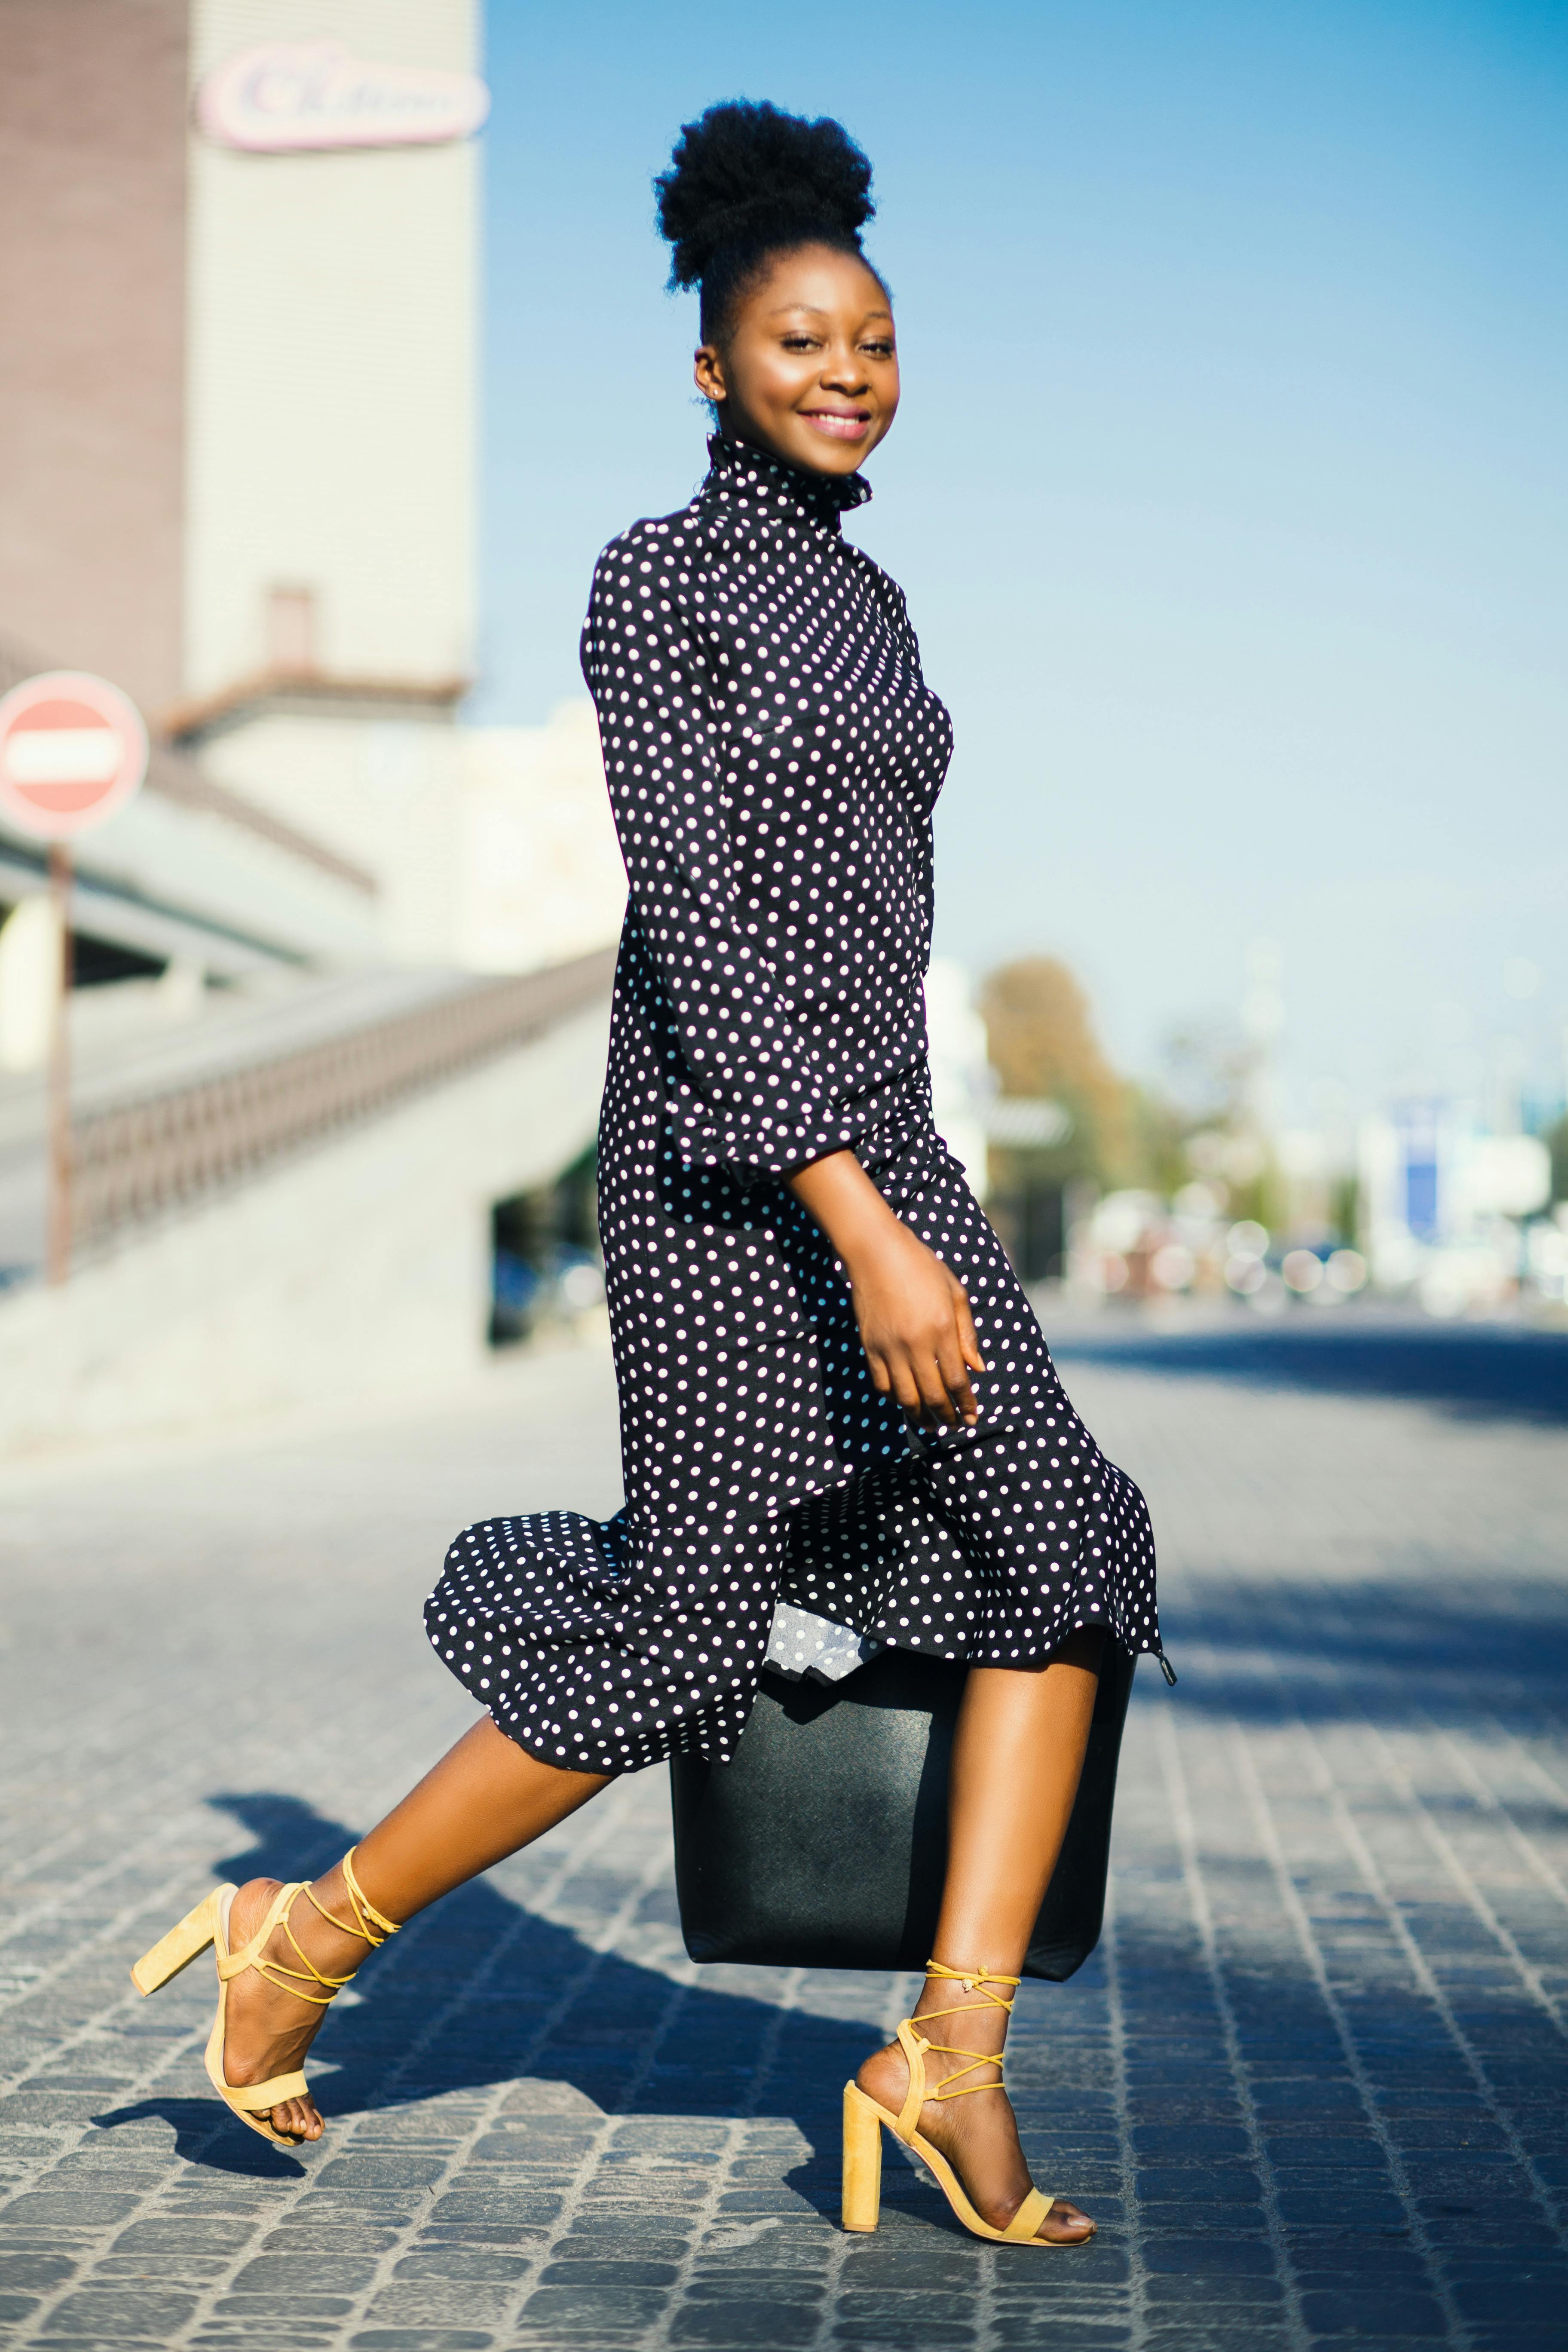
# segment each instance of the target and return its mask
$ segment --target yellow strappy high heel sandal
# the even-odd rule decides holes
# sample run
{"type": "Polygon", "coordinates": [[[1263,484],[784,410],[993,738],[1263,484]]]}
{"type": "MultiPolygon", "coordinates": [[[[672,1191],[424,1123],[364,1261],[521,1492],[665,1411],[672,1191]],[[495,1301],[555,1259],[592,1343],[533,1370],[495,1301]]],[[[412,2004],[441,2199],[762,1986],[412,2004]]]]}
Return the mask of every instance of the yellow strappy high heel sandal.
{"type": "MultiPolygon", "coordinates": [[[[974,2235],[997,2242],[1061,2247],[1089,2242],[1089,2239],[1064,2241],[1040,2239],[1036,2232],[1057,2200],[1032,2187],[1005,2228],[998,2229],[984,2221],[971,2203],[950,2162],[916,2127],[922,2105],[929,2098],[940,2104],[978,2092],[1004,2088],[1001,2055],[933,2043],[917,2030],[916,2020],[905,2019],[896,2029],[910,2071],[907,2095],[897,2116],[868,2096],[853,2079],[845,2086],[843,2123],[842,2227],[848,2231],[874,2231],[879,2218],[882,2128],[886,2128],[925,2162],[961,2222],[974,2235]],[[955,2055],[972,2062],[945,2078],[942,2089],[927,2090],[925,2061],[928,2053],[955,2055]],[[991,2064],[998,2069],[995,2082],[949,2087],[962,2076],[991,2064]]],[[[1012,2013],[1013,1999],[986,1990],[991,1984],[1017,1988],[1021,1979],[985,1971],[955,1969],[931,1961],[926,1975],[955,1982],[983,1998],[942,2011],[925,2012],[919,2024],[990,2006],[1012,2013]]]]}
{"type": "Polygon", "coordinates": [[[377,1949],[398,1927],[366,1899],[352,1867],[355,1848],[341,1864],[354,1918],[352,1926],[323,1911],[303,1881],[281,1886],[258,1929],[237,1952],[228,1948],[228,1920],[237,1886],[231,1882],[216,1888],[157,1944],[132,1966],[131,1976],[139,1991],[147,1997],[179,1973],[213,1945],[219,1989],[216,2014],[205,2053],[206,2072],[220,2097],[247,2126],[279,2145],[293,2147],[296,2141],[273,2128],[266,2111],[309,2091],[305,2074],[297,2069],[255,2085],[232,2085],[227,2082],[224,2063],[227,1986],[248,1968],[300,2000],[325,2009],[357,1971],[337,1979],[316,1969],[295,1937],[289,1923],[294,1904],[301,1894],[333,1927],[377,1949]],[[300,1969],[261,1957],[271,1935],[280,1923],[302,1966],[300,1969]],[[326,1989],[320,1994],[303,1989],[311,1981],[326,1989]]]}

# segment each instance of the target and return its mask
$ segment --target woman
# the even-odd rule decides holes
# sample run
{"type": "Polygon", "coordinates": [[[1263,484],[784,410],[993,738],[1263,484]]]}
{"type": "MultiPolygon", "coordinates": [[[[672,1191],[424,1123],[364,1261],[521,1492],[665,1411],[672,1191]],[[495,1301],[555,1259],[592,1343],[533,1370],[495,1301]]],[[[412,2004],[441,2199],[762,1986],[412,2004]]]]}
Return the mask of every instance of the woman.
{"type": "Polygon", "coordinates": [[[930,816],[951,752],[948,715],[926,687],[900,590],[839,532],[840,514],[869,496],[858,469],[894,423],[900,378],[889,290],[861,253],[870,167],[837,124],[730,104],[687,127],[658,191],[676,286],[701,288],[697,383],[717,416],[709,478],[680,513],[632,526],[600,559],[582,649],[631,889],[616,980],[601,1148],[601,1213],[622,1413],[626,1507],[607,1527],[568,1513],[482,1524],[458,1538],[426,1613],[433,1643],[489,1712],[344,1862],[307,1889],[260,1881],[215,1894],[133,1972],[147,1990],[214,1940],[221,1985],[208,2073],[231,2106],[274,2139],[314,2140],[323,2126],[298,2067],[332,1994],[398,1923],[556,1824],[617,1775],[686,1748],[728,1761],[743,1729],[765,1655],[832,1676],[883,1641],[971,1662],[952,1763],[950,1862],[932,1968],[913,2016],[847,2087],[846,2223],[873,2228],[881,2126],[920,2150],[972,2230],[1037,2246],[1082,2243],[1094,2223],[1031,2186],[1001,2074],[1010,1999],[1075,1797],[1104,1639],[1158,1652],[1152,1540],[1142,1496],[1100,1454],[1066,1401],[1033,1313],[931,1119],[921,989],[930,948],[930,816]]]}

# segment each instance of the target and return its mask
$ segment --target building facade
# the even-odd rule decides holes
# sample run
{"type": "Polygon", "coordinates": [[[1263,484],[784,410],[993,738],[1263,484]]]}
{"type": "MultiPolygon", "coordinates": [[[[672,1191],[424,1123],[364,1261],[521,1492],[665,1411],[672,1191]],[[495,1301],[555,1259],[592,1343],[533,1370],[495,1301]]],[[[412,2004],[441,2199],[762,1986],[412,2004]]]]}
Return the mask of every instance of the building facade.
{"type": "Polygon", "coordinates": [[[188,0],[8,0],[0,16],[0,182],[6,193],[0,237],[0,314],[6,320],[5,364],[0,367],[0,632],[54,659],[107,674],[154,713],[182,691],[185,485],[188,0]]]}
{"type": "Polygon", "coordinates": [[[193,0],[189,21],[188,206],[182,696],[166,720],[217,779],[372,867],[381,886],[381,944],[398,960],[452,959],[460,882],[461,760],[454,718],[473,668],[479,148],[470,135],[428,139],[392,110],[375,143],[360,143],[358,71],[440,90],[476,79],[478,14],[474,0],[193,0]],[[276,61],[253,109],[261,136],[293,133],[332,144],[251,146],[258,124],[212,97],[263,50],[276,61]]]}
{"type": "MultiPolygon", "coordinates": [[[[478,271],[482,84],[478,0],[5,0],[0,10],[0,161],[9,200],[0,229],[0,289],[14,332],[0,376],[0,635],[41,665],[87,667],[113,678],[237,812],[322,854],[300,888],[331,898],[335,867],[373,880],[320,924],[319,953],[523,970],[613,937],[625,896],[588,706],[534,729],[467,730],[458,714],[475,667],[478,271]]],[[[169,825],[133,807],[94,839],[89,856],[153,891],[169,825]]],[[[204,842],[218,884],[212,824],[185,845],[180,887],[198,889],[204,842]]],[[[262,854],[227,830],[222,920],[231,921],[233,861],[262,854]]]]}

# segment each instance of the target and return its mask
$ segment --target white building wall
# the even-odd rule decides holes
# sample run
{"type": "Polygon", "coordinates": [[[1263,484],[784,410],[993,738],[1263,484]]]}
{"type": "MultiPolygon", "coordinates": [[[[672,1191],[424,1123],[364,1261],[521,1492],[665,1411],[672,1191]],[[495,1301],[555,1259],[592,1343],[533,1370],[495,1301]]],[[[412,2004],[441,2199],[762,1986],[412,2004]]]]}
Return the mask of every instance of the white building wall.
{"type": "Polygon", "coordinates": [[[953,959],[934,958],[926,977],[924,988],[934,1123],[952,1153],[963,1165],[970,1187],[982,1202],[989,1196],[989,1175],[985,1113],[996,1084],[989,1065],[985,1025],[974,1005],[973,979],[967,970],[953,959]]]}
{"type": "Polygon", "coordinates": [[[242,726],[215,735],[202,749],[203,766],[210,775],[374,872],[380,886],[374,914],[377,952],[396,961],[458,962],[458,908],[463,850],[460,730],[443,715],[401,719],[266,709],[242,726]]]}
{"type": "Polygon", "coordinates": [[[584,698],[558,706],[544,727],[489,727],[459,730],[462,761],[462,843],[456,908],[455,960],[479,971],[523,972],[563,961],[614,942],[622,929],[627,887],[606,789],[593,703],[584,698]]]}
{"type": "Polygon", "coordinates": [[[323,711],[268,711],[206,743],[203,762],[212,775],[377,873],[382,887],[375,917],[381,952],[401,961],[455,964],[489,972],[525,972],[613,944],[621,930],[627,887],[608,802],[594,708],[585,698],[559,706],[544,727],[462,727],[437,719],[346,719],[323,711]]]}
{"type": "MultiPolygon", "coordinates": [[[[208,695],[263,668],[268,655],[268,596],[275,586],[315,591],[320,666],[337,675],[427,682],[469,673],[473,641],[476,255],[479,152],[475,142],[294,154],[235,152],[192,130],[190,158],[188,420],[184,684],[188,695],[208,695]]],[[[259,41],[341,38],[357,54],[381,61],[465,70],[478,64],[477,0],[192,0],[192,82],[235,51],[259,41]]]]}

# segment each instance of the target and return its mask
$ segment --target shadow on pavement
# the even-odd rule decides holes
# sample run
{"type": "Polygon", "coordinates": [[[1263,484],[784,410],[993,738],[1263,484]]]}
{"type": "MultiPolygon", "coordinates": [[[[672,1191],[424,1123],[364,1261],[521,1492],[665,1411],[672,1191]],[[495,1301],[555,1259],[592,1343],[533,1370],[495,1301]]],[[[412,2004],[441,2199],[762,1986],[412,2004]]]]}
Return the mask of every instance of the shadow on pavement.
{"type": "Polygon", "coordinates": [[[1152,1371],[1170,1378],[1195,1377],[1237,1381],[1252,1388],[1288,1388],[1430,1403],[1468,1419],[1510,1419],[1552,1425],[1568,1423],[1568,1334],[1493,1326],[1363,1323],[1353,1307],[1331,1323],[1302,1314],[1279,1326],[1239,1320],[1235,1329],[1157,1332],[1143,1326],[1053,1341],[1053,1353],[1063,1365],[1082,1362],[1152,1371]]]}
{"type": "MultiPolygon", "coordinates": [[[[364,2000],[332,2012],[308,2063],[330,2131],[310,2159],[331,2154],[331,2119],[522,2080],[564,2086],[565,2098],[545,2095],[530,2116],[557,2129],[591,2128],[602,2114],[731,2119],[742,2114],[786,2119],[798,2126],[816,2152],[789,2179],[820,2210],[837,2215],[839,2105],[843,2084],[881,2038],[874,2023],[784,2011],[766,2000],[702,1987],[686,1987],[616,1954],[597,1955],[574,1934],[526,1910],[482,1877],[444,1899],[405,1943],[395,1944],[366,1973],[364,2000]],[[662,2036],[650,2064],[647,2043],[662,2036]],[[542,2041],[541,2025],[560,2009],[542,2041]]],[[[356,1832],[289,1797],[260,1792],[212,1798],[246,1824],[254,1843],[216,1864],[222,1878],[289,1877],[321,1866],[353,1843],[356,1832]]],[[[216,2102],[183,2096],[149,2098],[93,2118],[105,2130],[156,2116],[174,2128],[178,2155],[207,2168],[266,2179],[299,2178],[307,2166],[228,2116],[216,2102]]]]}
{"type": "MultiPolygon", "coordinates": [[[[519,2159],[552,2176],[582,2152],[604,2115],[694,2122],[785,2118],[811,2151],[801,2162],[759,2153],[725,2200],[725,2221],[774,2220],[782,2185],[830,2224],[837,2222],[838,2091],[876,2036],[869,2022],[826,2019],[701,1985],[685,1989],[619,1955],[601,1955],[481,1879],[449,1897],[367,1974],[365,2000],[330,2018],[319,2043],[318,2088],[330,2119],[395,2115],[425,2099],[526,2082],[523,2099],[502,2106],[428,2218],[491,2251],[537,2238],[539,2218],[515,2168],[519,2159]],[[492,2187],[484,2178],[493,2157],[511,2159],[492,2187]]],[[[1229,1971],[1230,2004],[1273,2147],[1281,2216],[1320,2304],[1350,2308],[1381,2343],[1447,2340],[1401,2199],[1344,2080],[1344,2053],[1320,1986],[1301,1961],[1274,1950],[1229,1971]],[[1355,2166],[1353,2211],[1347,2217],[1342,2166],[1355,2166]]],[[[1234,2261],[1269,2273],[1255,2165],[1237,2129],[1201,2126],[1211,2102],[1227,2109],[1230,2059],[1194,1926],[1183,1905],[1159,1903],[1121,1922],[1119,1976],[1130,2050],[1160,2116],[1141,2164],[1147,2256],[1155,2273],[1191,2273],[1210,2297],[1224,2291],[1234,2261]]],[[[1528,2181],[1496,2148],[1491,2095],[1462,2072],[1442,2014],[1393,1962],[1391,1925],[1360,1895],[1352,1913],[1341,1905],[1324,1932],[1385,1942],[1383,1966],[1356,1961],[1355,2019],[1377,2081],[1377,2107],[1412,2148],[1426,2231],[1445,2250],[1461,2244],[1511,2275],[1508,2323],[1484,2332],[1493,2352],[1556,2341],[1533,2328],[1560,2318],[1563,2273],[1542,2248],[1528,2181]]],[[[289,2182],[313,2173],[321,2188],[353,2193],[385,2165],[438,2169],[444,2158],[413,2135],[363,2133],[346,2148],[334,2132],[303,2162],[250,2135],[211,2100],[148,2098],[94,2118],[102,2130],[156,2116],[174,2128],[178,2156],[207,2172],[289,2182]]],[[[1489,2033],[1489,2072],[1536,2154],[1556,2146],[1565,2068],[1560,2035],[1507,1990],[1489,2033]]],[[[217,1800],[247,1824],[254,1843],[219,1865],[236,1878],[318,1868],[353,1834],[290,1797],[257,1793],[217,1800]]],[[[1091,2171],[1102,2165],[1104,2126],[1052,2064],[1037,2088],[1021,2087],[1026,2145],[1042,2129],[1039,2177],[1059,2187],[1063,2162],[1091,2171]]],[[[976,2250],[921,2175],[894,2160],[884,2171],[884,2204],[933,2232],[927,2243],[976,2250]]],[[[1103,2184],[1092,2200],[1107,2226],[1073,2265],[1079,2287],[1116,2282],[1126,2255],[1120,2199],[1103,2184]]],[[[1493,2319],[1494,2270],[1458,2285],[1493,2319]]],[[[1090,1993],[1104,1983],[1098,1957],[1081,1980],[1090,1993]]],[[[1203,2343],[1262,2341],[1204,2333],[1203,2343]]]]}
{"type": "MultiPolygon", "coordinates": [[[[438,2094],[489,2088],[523,2077],[564,2087],[551,2119],[564,2129],[602,2113],[728,2119],[743,2113],[789,2119],[816,2151],[791,2183],[822,2211],[836,2210],[839,2090],[878,2038],[870,1990],[865,2020],[835,2021],[778,2009],[771,2001],[704,1985],[686,1988],[617,1954],[601,1955],[481,1878],[447,1898],[404,1947],[395,1946],[366,1974],[364,2000],[333,2012],[316,2051],[321,2104],[330,2116],[403,2106],[438,2094]]],[[[1168,1694],[1145,1669],[1130,1737],[1149,1707],[1173,1706],[1252,1723],[1360,1721],[1386,1727],[1417,1720],[1479,1729],[1489,1717],[1526,1731],[1561,1723],[1568,1684],[1568,1598],[1519,1580],[1455,1586],[1223,1580],[1212,1624],[1205,1622],[1200,1575],[1197,1605],[1166,1628],[1182,1671],[1179,1686],[1168,1694]]],[[[224,1876],[291,1875],[321,1868],[353,1842],[354,1832],[288,1796],[251,1792],[212,1799],[244,1823],[254,1842],[218,1864],[224,1876]]],[[[215,2101],[182,2096],[146,2100],[95,2118],[103,2129],[157,2115],[174,2127],[179,2155],[204,2167],[260,2178],[299,2177],[301,2162],[226,2116],[215,2101]]],[[[1530,1833],[1562,1829],[1568,1812],[1542,1801],[1518,1818],[1530,1833]]],[[[667,1888],[647,1897],[648,1907],[674,1901],[667,1888]]]]}
{"type": "MultiPolygon", "coordinates": [[[[1202,1572],[1193,1580],[1200,1597],[1197,1613],[1179,1606],[1163,1610],[1163,1631],[1182,1677],[1170,1703],[1233,1715],[1247,1722],[1276,1722],[1297,1713],[1311,1723],[1358,1719],[1384,1727],[1423,1716],[1450,1727],[1479,1727],[1487,1717],[1562,1720],[1568,1685],[1568,1593],[1547,1583],[1491,1575],[1466,1580],[1449,1567],[1441,1580],[1315,1582],[1288,1579],[1245,1583],[1227,1575],[1217,1582],[1212,1622],[1204,1612],[1202,1572]]],[[[1139,1682],[1145,1702],[1151,1686],[1146,1674],[1139,1682]]]]}
{"type": "MultiPolygon", "coordinates": [[[[777,2216],[779,2179],[829,2222],[837,2220],[838,2090],[873,2038],[869,2025],[780,2011],[773,2002],[672,1981],[616,1955],[602,1957],[480,1881],[446,1899],[422,1935],[379,1963],[363,2004],[334,2015],[321,2035],[319,2086],[331,2118],[394,2114],[424,2099],[522,2080],[537,2087],[523,2108],[500,2114],[464,2163],[453,2203],[429,2218],[490,2248],[537,2238],[539,2218],[510,2171],[504,2188],[486,2185],[487,2158],[521,2158],[556,2175],[607,2115],[677,2119],[787,2118],[813,2150],[785,2171],[765,2157],[738,2177],[724,2219],[777,2216]],[[644,2068],[647,2036],[664,2032],[665,2051],[644,2068]],[[558,2003],[563,2014],[542,2042],[538,2023],[558,2003]]],[[[1271,2275],[1256,2166],[1229,2107],[1232,2029],[1251,2066],[1278,2180],[1280,2217],[1315,2296],[1354,2308],[1360,2343],[1450,2342],[1373,2126],[1346,2082],[1344,2050],[1321,1984],[1295,1955],[1251,1952],[1226,1970],[1233,2029],[1218,2013],[1195,1926],[1180,1901],[1131,1910],[1119,1927],[1119,1995],[1145,2110],[1140,2179],[1151,2271],[1205,2279],[1211,2298],[1238,2267],[1258,2279],[1271,2275]]],[[[1504,1989],[1495,2024],[1482,2033],[1495,2094],[1458,2067],[1446,2018],[1394,1962],[1392,1925],[1361,1891],[1319,1926],[1324,1934],[1383,1939],[1383,1963],[1355,1962],[1354,2013],[1381,2115],[1405,2146],[1426,2231],[1447,2254],[1467,2247],[1485,2268],[1458,2277],[1459,2302],[1495,2323],[1496,2264],[1510,2266],[1508,2319],[1476,2338],[1499,2351],[1557,2342],[1531,2326],[1560,2319],[1565,2273],[1542,2239],[1529,2182],[1497,2146],[1492,2098],[1501,2096],[1536,2154],[1555,2148],[1567,2062],[1553,2022],[1504,1989]]],[[[248,2134],[209,2101],[148,2098],[94,2119],[105,2130],[155,2116],[174,2126],[180,2156],[206,2170],[286,2181],[314,2171],[322,2188],[352,2192],[383,2163],[441,2165],[417,2138],[324,2142],[304,2164],[248,2134]]],[[[279,1874],[350,1842],[352,1832],[290,1798],[257,1795],[221,1800],[253,1829],[255,1843],[220,1866],[230,1875],[279,1874]]],[[[1022,2089],[1021,2112],[1056,2143],[1045,2164],[1103,2168],[1106,2115],[1090,2116],[1069,2070],[1022,2089]]],[[[921,2176],[894,2160],[884,2171],[884,2205],[977,2253],[921,2176]]],[[[1100,2190],[1103,2236],[1073,2264],[1077,2285],[1117,2282],[1125,2250],[1119,2196],[1100,2190]]],[[[1253,2347],[1262,2335],[1205,2332],[1194,2342],[1253,2347]]],[[[1096,1957],[1081,1982],[1103,1991],[1102,1960],[1096,1957]]],[[[1418,1924],[1426,1943],[1445,1935],[1441,1917],[1418,1924]]],[[[1464,2012],[1472,2030],[1486,2025],[1472,2000],[1464,2012]]],[[[1079,2314],[1070,2340],[1089,2340],[1079,2314]]]]}
{"type": "Polygon", "coordinates": [[[231,2175],[265,2180],[287,2181],[303,2179],[307,2168],[290,2154],[231,2120],[212,2094],[205,2098],[156,2095],[94,2116],[90,2120],[96,2129],[107,2131],[153,2118],[166,2123],[174,2132],[174,2153],[184,2161],[231,2175]]]}

